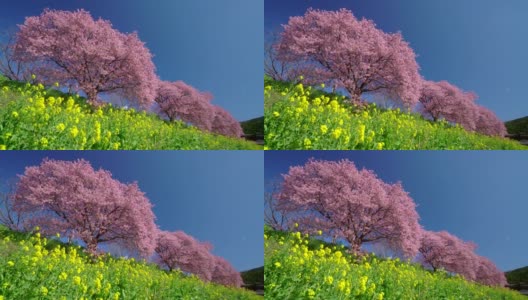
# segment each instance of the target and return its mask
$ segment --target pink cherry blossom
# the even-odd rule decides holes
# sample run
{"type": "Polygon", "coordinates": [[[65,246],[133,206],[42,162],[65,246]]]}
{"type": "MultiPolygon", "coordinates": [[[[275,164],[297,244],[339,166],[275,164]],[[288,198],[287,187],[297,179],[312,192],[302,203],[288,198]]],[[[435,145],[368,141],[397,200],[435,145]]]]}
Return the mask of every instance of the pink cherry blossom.
{"type": "Polygon", "coordinates": [[[326,78],[326,82],[331,81],[349,92],[354,102],[359,102],[361,96],[365,93],[371,93],[382,94],[394,100],[399,101],[407,107],[413,107],[417,102],[420,95],[421,79],[415,53],[400,33],[388,34],[378,29],[372,21],[364,19],[360,20],[356,19],[352,12],[346,9],[335,11],[328,11],[309,9],[304,16],[291,17],[283,32],[276,48],[279,59],[286,63],[294,63],[310,66],[311,72],[304,74],[308,81],[314,81],[308,77],[316,73],[316,79],[326,78]]]}
{"type": "Polygon", "coordinates": [[[474,131],[476,128],[476,123],[478,116],[477,106],[475,103],[477,96],[474,92],[466,92],[446,81],[435,82],[429,81],[424,81],[422,85],[422,93],[420,97],[420,101],[424,113],[432,117],[435,121],[443,118],[447,121],[459,124],[467,130],[474,131]]]}
{"type": "Polygon", "coordinates": [[[278,200],[278,208],[282,213],[287,214],[290,221],[297,223],[301,230],[309,232],[322,231],[329,237],[342,238],[349,243],[353,252],[358,253],[362,244],[371,242],[383,243],[398,251],[407,257],[414,257],[418,250],[420,238],[420,226],[418,222],[418,215],[415,209],[415,204],[399,183],[393,184],[388,184],[379,179],[373,172],[365,169],[359,170],[355,167],[354,163],[348,160],[334,161],[324,161],[312,159],[303,166],[291,167],[288,173],[283,175],[284,179],[281,191],[277,196],[278,200]]]}
{"type": "Polygon", "coordinates": [[[210,244],[201,242],[181,231],[171,232],[163,231],[159,231],[157,235],[157,241],[155,251],[157,255],[156,259],[159,265],[167,267],[170,270],[174,270],[179,269],[184,272],[193,274],[205,281],[211,281],[214,269],[214,259],[210,252],[211,248],[210,244]]]}
{"type": "Polygon", "coordinates": [[[496,116],[494,112],[482,106],[478,106],[477,111],[478,109],[478,118],[476,122],[476,131],[483,134],[493,136],[498,136],[502,137],[506,135],[507,131],[504,123],[496,116]]]}
{"type": "Polygon", "coordinates": [[[198,90],[182,81],[170,82],[160,81],[158,85],[158,92],[155,100],[158,104],[160,111],[168,117],[172,121],[178,119],[190,123],[203,130],[211,130],[213,122],[213,118],[215,111],[210,102],[212,98],[211,94],[198,91],[198,90]]]}
{"type": "Polygon", "coordinates": [[[102,169],[94,170],[88,161],[84,160],[70,161],[62,161],[45,159],[39,166],[26,167],[24,174],[20,176],[14,199],[13,207],[15,211],[26,216],[26,226],[40,226],[43,232],[50,235],[57,233],[66,236],[83,240],[89,253],[95,254],[99,243],[114,243],[137,252],[143,257],[147,257],[154,251],[156,236],[156,225],[151,203],[136,183],[124,184],[113,178],[110,172],[102,169]]]}
{"type": "Polygon", "coordinates": [[[240,123],[228,112],[222,108],[218,106],[214,106],[214,117],[211,131],[215,133],[227,136],[238,138],[242,136],[243,132],[240,123]]]}
{"type": "Polygon", "coordinates": [[[151,53],[140,40],[137,33],[125,34],[120,32],[113,28],[110,22],[102,19],[94,20],[89,12],[81,9],[73,12],[47,9],[39,16],[28,17],[18,32],[14,49],[14,56],[19,62],[31,63],[32,71],[39,79],[50,85],[57,82],[65,86],[77,87],[86,93],[89,102],[96,103],[99,93],[117,93],[144,107],[148,107],[153,101],[156,95],[157,79],[151,53]]]}
{"type": "Polygon", "coordinates": [[[212,279],[212,281],[218,284],[226,285],[227,286],[240,287],[243,283],[240,273],[234,269],[228,261],[221,257],[215,255],[214,260],[214,269],[212,279]]]}

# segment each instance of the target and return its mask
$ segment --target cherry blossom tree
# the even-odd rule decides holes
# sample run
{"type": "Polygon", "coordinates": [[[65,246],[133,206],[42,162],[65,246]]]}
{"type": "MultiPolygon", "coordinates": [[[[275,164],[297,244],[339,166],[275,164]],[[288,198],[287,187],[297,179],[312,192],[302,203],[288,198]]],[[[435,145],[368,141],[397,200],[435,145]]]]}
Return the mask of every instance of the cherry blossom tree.
{"type": "Polygon", "coordinates": [[[213,247],[208,243],[203,243],[188,235],[182,231],[171,232],[163,231],[159,231],[155,250],[157,257],[158,264],[167,267],[170,271],[178,269],[184,272],[194,274],[205,281],[211,281],[215,265],[213,257],[210,251],[213,247]]]}
{"type": "Polygon", "coordinates": [[[477,106],[478,114],[478,118],[476,124],[476,131],[483,134],[491,136],[498,136],[502,137],[506,135],[507,131],[504,123],[490,110],[482,106],[477,106]]]}
{"type": "Polygon", "coordinates": [[[283,176],[282,188],[278,196],[278,209],[287,214],[292,222],[296,222],[302,231],[312,232],[320,230],[329,236],[337,236],[347,241],[350,245],[352,252],[356,253],[360,252],[360,247],[365,243],[383,243],[400,252],[407,257],[414,257],[418,251],[420,228],[414,202],[403,189],[400,183],[388,184],[379,179],[373,172],[365,169],[359,170],[355,167],[354,163],[348,160],[334,161],[324,161],[311,159],[303,166],[291,167],[288,173],[283,176]]]}
{"type": "Polygon", "coordinates": [[[94,20],[89,12],[81,9],[73,12],[46,9],[40,16],[27,17],[18,32],[14,49],[14,56],[17,61],[32,64],[32,73],[36,74],[39,79],[49,84],[56,82],[69,86],[75,86],[86,93],[89,102],[94,104],[98,102],[98,93],[117,93],[144,107],[149,106],[155,98],[158,80],[156,75],[151,53],[140,40],[137,33],[125,34],[120,32],[113,28],[110,22],[102,19],[94,20]]]}
{"type": "Polygon", "coordinates": [[[482,284],[492,286],[506,286],[507,282],[504,272],[500,271],[494,263],[490,260],[484,257],[478,257],[478,268],[476,274],[476,281],[482,284]]]}
{"type": "Polygon", "coordinates": [[[214,110],[214,114],[211,131],[215,133],[227,136],[238,138],[243,135],[243,131],[240,124],[237,120],[233,118],[231,114],[222,108],[218,106],[213,106],[214,110]]]}
{"type": "Polygon", "coordinates": [[[156,225],[151,203],[139,188],[137,183],[127,184],[122,183],[112,177],[111,173],[102,169],[94,170],[88,161],[84,160],[70,161],[62,161],[45,159],[39,166],[26,167],[24,174],[20,176],[15,193],[13,207],[17,213],[26,213],[28,224],[32,226],[40,226],[43,232],[50,235],[57,233],[70,237],[78,238],[84,242],[89,253],[95,254],[99,243],[112,243],[120,245],[137,253],[144,257],[148,257],[154,251],[155,243],[156,225]]]}
{"type": "MultiPolygon", "coordinates": [[[[364,19],[358,21],[351,11],[344,9],[337,11],[328,11],[309,9],[304,16],[291,17],[282,34],[277,49],[278,58],[284,62],[301,62],[310,66],[318,76],[334,81],[341,87],[345,88],[351,96],[353,102],[360,103],[362,94],[367,93],[382,94],[405,105],[410,108],[416,104],[420,95],[421,79],[415,53],[405,41],[400,33],[388,34],[378,29],[372,21],[364,19]]],[[[311,74],[305,74],[308,78],[311,74]]]]}
{"type": "Polygon", "coordinates": [[[238,287],[242,286],[243,282],[242,278],[239,272],[234,269],[228,261],[221,257],[214,256],[214,269],[212,279],[212,281],[218,284],[229,286],[238,287]]]}
{"type": "Polygon", "coordinates": [[[466,92],[451,84],[446,81],[435,82],[429,81],[424,81],[422,85],[422,93],[420,97],[420,102],[424,113],[431,116],[434,122],[442,118],[450,122],[459,124],[467,130],[474,131],[476,128],[476,123],[478,116],[477,106],[475,103],[477,96],[474,92],[466,92]]]}
{"type": "Polygon", "coordinates": [[[190,123],[203,130],[211,130],[213,118],[215,112],[213,107],[210,102],[212,98],[212,94],[201,92],[181,81],[174,82],[160,81],[158,85],[158,91],[155,100],[158,104],[160,111],[168,117],[170,121],[178,119],[190,123]]]}
{"type": "Polygon", "coordinates": [[[426,266],[430,267],[435,271],[442,268],[449,272],[456,273],[464,277],[468,280],[475,280],[477,275],[478,257],[475,253],[476,245],[473,243],[463,241],[457,237],[445,231],[435,232],[424,230],[421,235],[421,244],[419,249],[421,262],[426,266]]]}

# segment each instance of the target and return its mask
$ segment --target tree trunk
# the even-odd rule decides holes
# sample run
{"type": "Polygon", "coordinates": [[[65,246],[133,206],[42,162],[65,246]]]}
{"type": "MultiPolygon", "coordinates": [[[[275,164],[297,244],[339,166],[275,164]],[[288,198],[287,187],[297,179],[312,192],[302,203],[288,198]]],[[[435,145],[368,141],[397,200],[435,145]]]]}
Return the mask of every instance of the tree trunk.
{"type": "Polygon", "coordinates": [[[95,107],[98,107],[102,105],[102,104],[98,99],[98,92],[95,90],[91,91],[86,91],[87,97],[87,102],[91,105],[95,107]]]}
{"type": "Polygon", "coordinates": [[[97,254],[97,241],[93,240],[89,241],[85,241],[86,245],[86,251],[90,254],[94,256],[97,254]]]}

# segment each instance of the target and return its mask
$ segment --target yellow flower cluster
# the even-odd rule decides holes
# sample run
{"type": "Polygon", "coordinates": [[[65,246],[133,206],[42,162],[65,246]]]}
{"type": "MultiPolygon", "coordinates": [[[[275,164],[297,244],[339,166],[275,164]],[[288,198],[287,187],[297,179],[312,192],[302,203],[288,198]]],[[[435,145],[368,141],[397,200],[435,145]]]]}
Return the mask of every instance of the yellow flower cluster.
{"type": "MultiPolygon", "coordinates": [[[[143,112],[138,112],[133,109],[121,109],[108,105],[95,109],[85,103],[85,100],[77,95],[67,95],[55,90],[48,90],[41,84],[35,85],[27,84],[14,90],[5,84],[0,92],[0,118],[4,125],[0,130],[0,150],[13,149],[74,149],[78,150],[93,149],[107,150],[138,149],[262,149],[258,145],[239,139],[235,139],[204,132],[180,122],[165,122],[154,114],[143,112]]],[[[0,86],[7,83],[0,78],[0,86]]]]}
{"type": "Polygon", "coordinates": [[[95,259],[89,257],[76,246],[63,246],[56,236],[52,242],[36,233],[29,238],[24,238],[19,234],[10,233],[5,227],[0,226],[0,272],[2,280],[0,282],[0,299],[115,299],[177,299],[184,295],[190,299],[259,299],[259,297],[248,291],[201,282],[196,276],[187,276],[179,272],[168,273],[151,264],[136,261],[132,259],[116,258],[108,255],[104,255],[95,259]]]}
{"type": "Polygon", "coordinates": [[[361,108],[350,105],[345,97],[327,93],[316,88],[306,87],[301,84],[287,88],[283,87],[284,83],[276,83],[272,82],[266,86],[265,99],[266,106],[265,113],[265,138],[266,148],[272,150],[305,149],[330,149],[341,150],[358,149],[381,150],[454,149],[528,149],[517,142],[505,139],[485,136],[465,131],[462,127],[449,124],[445,122],[431,122],[414,113],[403,112],[398,109],[380,109],[374,104],[361,108]]]}
{"type": "Polygon", "coordinates": [[[366,255],[355,257],[348,254],[348,250],[342,246],[327,244],[297,232],[290,233],[278,232],[265,228],[265,276],[266,280],[265,293],[267,298],[274,299],[384,299],[439,299],[447,295],[456,295],[461,299],[523,299],[522,295],[506,289],[486,287],[465,281],[462,277],[456,276],[450,277],[443,273],[432,273],[415,264],[395,259],[380,259],[373,255],[366,255]],[[268,267],[272,263],[280,268],[268,267]]]}

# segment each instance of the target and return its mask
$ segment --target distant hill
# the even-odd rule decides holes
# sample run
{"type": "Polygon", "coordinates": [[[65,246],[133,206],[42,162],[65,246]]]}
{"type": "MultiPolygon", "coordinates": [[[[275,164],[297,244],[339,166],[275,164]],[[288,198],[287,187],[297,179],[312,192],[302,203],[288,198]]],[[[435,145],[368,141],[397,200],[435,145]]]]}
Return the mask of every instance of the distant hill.
{"type": "Polygon", "coordinates": [[[245,139],[250,141],[254,141],[256,143],[260,145],[264,145],[264,117],[259,117],[249,120],[240,122],[241,126],[243,130],[245,139]]]}
{"type": "Polygon", "coordinates": [[[245,271],[241,272],[241,275],[244,282],[244,287],[251,290],[255,291],[258,295],[263,295],[264,287],[264,266],[245,271]]]}
{"type": "Polygon", "coordinates": [[[528,134],[528,116],[525,117],[505,122],[505,125],[509,134],[528,134]]]}
{"type": "Polygon", "coordinates": [[[264,117],[259,117],[257,118],[256,118],[240,122],[241,126],[243,130],[246,135],[263,135],[264,133],[264,117]]]}
{"type": "Polygon", "coordinates": [[[505,272],[506,277],[509,284],[510,285],[523,285],[527,287],[528,289],[528,266],[527,266],[525,267],[524,267],[509,271],[505,272]]]}

